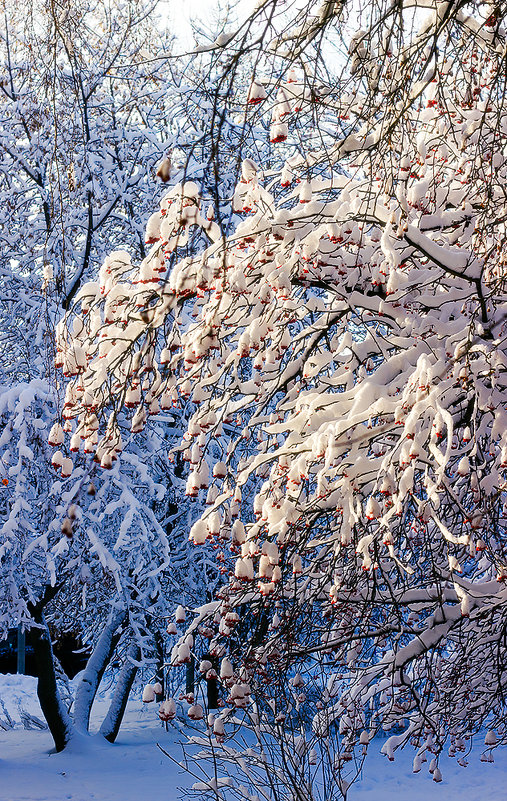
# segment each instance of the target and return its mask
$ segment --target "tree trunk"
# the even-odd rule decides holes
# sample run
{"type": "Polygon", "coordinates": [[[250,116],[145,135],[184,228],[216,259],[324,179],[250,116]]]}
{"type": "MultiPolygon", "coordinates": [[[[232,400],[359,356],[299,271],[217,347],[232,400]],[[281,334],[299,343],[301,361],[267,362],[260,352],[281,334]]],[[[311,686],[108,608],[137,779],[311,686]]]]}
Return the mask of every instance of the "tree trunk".
{"type": "Polygon", "coordinates": [[[206,681],[207,693],[207,705],[208,709],[218,709],[218,702],[219,698],[218,693],[218,684],[217,679],[210,679],[206,681]]]}
{"type": "Polygon", "coordinates": [[[131,645],[128,650],[124,664],[120,672],[111,701],[107,714],[100,728],[100,732],[109,742],[113,743],[117,736],[124,714],[131,688],[138,669],[137,663],[140,657],[140,648],[136,645],[131,645]]]}
{"type": "Polygon", "coordinates": [[[36,623],[43,628],[30,628],[31,639],[37,670],[38,679],[37,686],[37,693],[43,714],[48,724],[57,752],[62,751],[71,739],[73,730],[72,723],[62,701],[58,690],[54,665],[50,634],[42,609],[38,604],[30,609],[35,624],[36,623]]]}
{"type": "Polygon", "coordinates": [[[91,709],[97,691],[104,672],[109,662],[121,635],[121,631],[117,631],[126,616],[125,610],[111,610],[108,620],[88,661],[82,677],[76,691],[74,710],[74,723],[78,731],[84,734],[88,733],[91,709]]]}
{"type": "Polygon", "coordinates": [[[157,658],[156,666],[155,681],[161,684],[162,688],[161,693],[156,693],[156,701],[159,703],[163,701],[165,696],[164,667],[164,641],[162,636],[159,631],[155,631],[154,637],[156,653],[156,660],[157,658]]]}
{"type": "Polygon", "coordinates": [[[194,656],[191,656],[190,662],[188,662],[186,666],[185,677],[185,688],[187,694],[194,693],[195,689],[195,676],[194,672],[195,668],[195,661],[194,656]]]}
{"type": "MultiPolygon", "coordinates": [[[[217,709],[219,696],[218,693],[218,684],[217,679],[208,679],[207,677],[206,682],[207,709],[217,709]]],[[[212,663],[212,667],[216,670],[219,671],[218,661],[209,653],[203,653],[201,659],[204,660],[208,660],[212,663]]]]}

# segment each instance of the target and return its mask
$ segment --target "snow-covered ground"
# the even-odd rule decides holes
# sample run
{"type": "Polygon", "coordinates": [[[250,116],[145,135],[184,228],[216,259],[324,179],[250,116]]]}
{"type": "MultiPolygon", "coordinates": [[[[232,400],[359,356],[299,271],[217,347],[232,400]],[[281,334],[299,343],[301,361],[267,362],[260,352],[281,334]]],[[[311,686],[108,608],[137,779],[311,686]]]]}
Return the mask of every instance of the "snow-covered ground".
{"type": "MultiPolygon", "coordinates": [[[[189,782],[157,747],[158,742],[173,756],[182,758],[178,742],[182,737],[173,727],[167,733],[156,717],[154,704],[146,705],[136,698],[129,702],[123,725],[116,744],[111,745],[99,737],[79,738],[62,754],[50,753],[53,745],[48,731],[25,730],[21,724],[17,701],[28,713],[43,717],[36,696],[36,681],[33,677],[0,676],[0,695],[16,725],[14,729],[0,732],[0,801],[99,801],[176,801],[179,796],[178,788],[189,782]]],[[[92,725],[101,721],[107,708],[108,699],[100,698],[95,703],[92,715],[92,725]]],[[[0,719],[4,716],[0,705],[0,719]]]]}
{"type": "MultiPolygon", "coordinates": [[[[62,754],[51,754],[52,742],[47,731],[25,730],[20,721],[19,705],[28,713],[41,717],[35,693],[35,678],[0,675],[0,697],[16,724],[14,729],[0,732],[0,801],[156,801],[176,801],[180,795],[178,788],[191,783],[159,749],[157,743],[176,758],[181,758],[178,742],[182,736],[172,727],[167,733],[157,719],[154,704],[144,705],[138,698],[130,701],[117,744],[111,745],[96,737],[81,738],[62,754]]],[[[497,750],[494,764],[480,763],[480,742],[470,757],[470,765],[464,770],[453,759],[447,758],[440,762],[444,780],[437,786],[426,769],[415,775],[411,772],[412,753],[401,753],[392,764],[379,754],[382,742],[371,744],[368,762],[362,778],[349,792],[349,801],[507,801],[507,754],[497,750]]],[[[98,722],[108,701],[99,699],[94,710],[98,722]]],[[[0,718],[5,717],[0,704],[0,718]]]]}

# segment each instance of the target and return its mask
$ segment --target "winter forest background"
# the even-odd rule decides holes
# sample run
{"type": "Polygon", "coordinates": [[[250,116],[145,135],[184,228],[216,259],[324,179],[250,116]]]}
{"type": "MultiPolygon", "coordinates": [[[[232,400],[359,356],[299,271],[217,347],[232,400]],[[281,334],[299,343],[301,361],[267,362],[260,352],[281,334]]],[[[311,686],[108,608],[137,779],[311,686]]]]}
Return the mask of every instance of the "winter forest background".
{"type": "Polygon", "coordinates": [[[507,50],[506,3],[418,0],[267,0],[209,4],[190,30],[173,5],[136,0],[6,0],[2,6],[0,96],[0,660],[14,659],[18,631],[27,637],[27,666],[35,677],[0,675],[0,789],[1,799],[177,799],[179,795],[219,801],[330,801],[399,792],[475,800],[505,798],[507,654],[507,50]]]}

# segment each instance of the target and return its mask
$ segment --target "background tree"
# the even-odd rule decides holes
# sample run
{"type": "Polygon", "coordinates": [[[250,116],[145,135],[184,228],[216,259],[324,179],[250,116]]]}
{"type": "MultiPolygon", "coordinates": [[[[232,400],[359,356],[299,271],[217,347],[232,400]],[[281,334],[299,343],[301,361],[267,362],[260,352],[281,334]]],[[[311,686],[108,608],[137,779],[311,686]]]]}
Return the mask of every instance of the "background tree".
{"type": "MultiPolygon", "coordinates": [[[[31,629],[31,637],[42,641],[38,653],[41,702],[59,749],[74,730],[59,699],[46,620],[53,631],[77,630],[92,648],[92,656],[78,693],[74,722],[79,730],[87,731],[91,706],[101,678],[115,647],[120,656],[128,653],[126,675],[133,679],[137,665],[155,665],[157,649],[153,640],[165,629],[166,597],[197,602],[196,582],[188,583],[199,569],[199,560],[190,560],[180,524],[187,516],[174,502],[181,480],[176,479],[164,452],[179,426],[172,415],[161,422],[156,436],[130,454],[129,462],[104,473],[83,460],[74,472],[61,453],[53,460],[62,480],[47,472],[48,438],[55,446],[63,435],[60,425],[50,431],[53,416],[65,413],[65,400],[54,379],[54,321],[79,288],[96,271],[96,263],[119,237],[141,258],[145,252],[144,225],[152,200],[155,165],[172,147],[176,131],[180,147],[161,163],[163,181],[186,165],[187,172],[203,173],[199,147],[194,146],[203,110],[197,115],[188,100],[191,89],[167,59],[171,40],[157,23],[152,3],[85,3],[34,5],[27,14],[13,3],[4,7],[2,35],[5,55],[0,106],[0,134],[4,156],[0,168],[4,222],[0,268],[2,287],[1,411],[3,428],[1,449],[2,496],[0,637],[19,622],[31,629]]],[[[128,688],[120,680],[104,734],[114,740],[128,688]]],[[[210,584],[214,574],[207,569],[210,584]]]]}
{"type": "MultiPolygon", "coordinates": [[[[135,452],[130,455],[129,464],[98,477],[94,464],[79,466],[70,473],[64,462],[61,480],[47,469],[47,462],[53,455],[47,441],[55,442],[56,430],[50,431],[50,417],[55,414],[54,398],[43,381],[35,381],[0,395],[3,430],[0,456],[3,474],[1,548],[2,585],[0,631],[5,636],[11,626],[22,623],[36,638],[44,616],[55,631],[78,631],[86,643],[93,646],[88,666],[77,691],[74,718],[78,730],[87,731],[91,706],[101,678],[116,646],[122,653],[131,640],[139,649],[137,665],[155,663],[153,637],[157,629],[165,630],[164,618],[168,597],[181,597],[181,573],[171,567],[171,555],[184,562],[179,524],[167,520],[159,524],[153,510],[166,493],[165,486],[154,481],[144,463],[147,452],[160,449],[160,440],[157,436],[143,447],[143,460],[135,452]]],[[[38,660],[39,683],[42,689],[53,671],[51,654],[47,653],[43,664],[38,660]]],[[[42,708],[46,716],[55,705],[52,697],[42,708]]]]}

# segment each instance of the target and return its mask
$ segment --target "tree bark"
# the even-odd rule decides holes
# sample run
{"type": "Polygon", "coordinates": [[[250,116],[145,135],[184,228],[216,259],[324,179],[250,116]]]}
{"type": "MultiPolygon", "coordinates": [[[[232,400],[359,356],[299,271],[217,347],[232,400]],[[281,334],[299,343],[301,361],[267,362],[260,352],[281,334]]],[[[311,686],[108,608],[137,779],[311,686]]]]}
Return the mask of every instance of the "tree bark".
{"type": "MultiPolygon", "coordinates": [[[[218,684],[217,679],[210,679],[206,678],[206,686],[207,708],[210,709],[217,709],[219,696],[218,693],[218,684]]],[[[219,671],[218,661],[209,653],[203,653],[201,657],[202,660],[209,660],[215,670],[219,671]]]]}
{"type": "Polygon", "coordinates": [[[218,702],[219,698],[218,693],[218,686],[217,679],[211,679],[207,681],[207,703],[208,709],[218,709],[218,702]]]}
{"type": "Polygon", "coordinates": [[[111,701],[108,711],[100,728],[100,732],[109,742],[114,743],[118,734],[134,679],[138,669],[137,663],[140,657],[140,648],[136,645],[131,645],[128,649],[124,664],[120,672],[111,701]]]}
{"type": "Polygon", "coordinates": [[[164,643],[163,638],[159,631],[155,631],[154,637],[156,653],[156,660],[157,658],[156,666],[155,681],[161,684],[162,688],[161,693],[156,693],[156,701],[159,703],[163,701],[165,696],[164,667],[164,643]]]}
{"type": "Polygon", "coordinates": [[[62,701],[57,685],[50,634],[42,609],[39,604],[30,609],[34,621],[39,627],[30,628],[31,640],[38,673],[37,693],[43,714],[48,724],[57,752],[62,751],[71,739],[73,728],[72,723],[62,701]]]}
{"type": "Polygon", "coordinates": [[[187,694],[194,693],[195,689],[195,661],[194,656],[191,656],[190,662],[186,664],[185,679],[185,688],[187,694]]]}
{"type": "Polygon", "coordinates": [[[74,706],[74,721],[77,731],[84,734],[88,733],[91,710],[96,693],[103,675],[121,635],[118,629],[125,619],[126,611],[114,609],[110,612],[108,620],[89,659],[80,682],[77,688],[74,706]]]}

